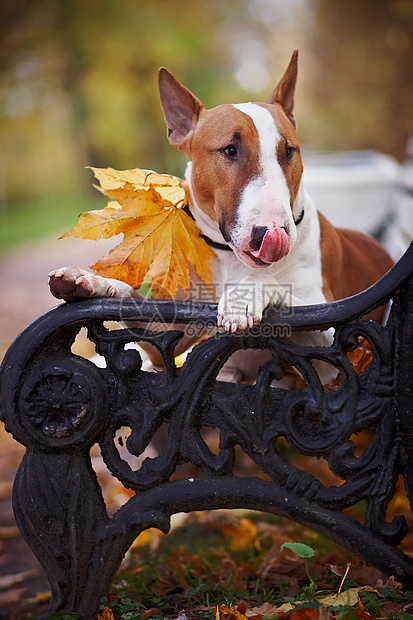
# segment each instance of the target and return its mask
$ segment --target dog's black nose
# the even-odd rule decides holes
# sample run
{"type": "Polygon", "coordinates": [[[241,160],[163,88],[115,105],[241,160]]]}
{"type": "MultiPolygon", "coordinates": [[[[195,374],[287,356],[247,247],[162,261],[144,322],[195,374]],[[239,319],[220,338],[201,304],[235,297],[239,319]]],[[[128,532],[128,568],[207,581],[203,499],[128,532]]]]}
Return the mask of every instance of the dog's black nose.
{"type": "Polygon", "coordinates": [[[252,238],[250,244],[252,250],[259,250],[261,246],[264,237],[268,229],[266,226],[254,226],[252,230],[252,238]]]}

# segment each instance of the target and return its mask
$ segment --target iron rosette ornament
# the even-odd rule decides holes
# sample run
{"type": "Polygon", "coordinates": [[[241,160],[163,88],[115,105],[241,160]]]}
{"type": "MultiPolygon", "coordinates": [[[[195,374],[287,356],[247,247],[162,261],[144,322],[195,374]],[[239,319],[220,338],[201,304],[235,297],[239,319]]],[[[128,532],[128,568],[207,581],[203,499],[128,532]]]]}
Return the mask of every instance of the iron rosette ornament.
{"type": "Polygon", "coordinates": [[[74,356],[56,355],[33,363],[23,383],[17,399],[16,417],[7,423],[7,428],[28,447],[45,451],[58,451],[62,449],[82,447],[88,449],[98,438],[107,418],[107,388],[96,366],[85,359],[74,356]]]}

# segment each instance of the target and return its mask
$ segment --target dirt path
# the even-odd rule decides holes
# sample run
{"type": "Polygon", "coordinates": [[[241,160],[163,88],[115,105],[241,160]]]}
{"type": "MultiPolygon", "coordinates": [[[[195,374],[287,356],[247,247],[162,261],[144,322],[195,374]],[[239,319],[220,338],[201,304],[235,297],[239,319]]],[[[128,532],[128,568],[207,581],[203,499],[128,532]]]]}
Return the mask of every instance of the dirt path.
{"type": "MultiPolygon", "coordinates": [[[[0,360],[16,336],[43,313],[60,302],[51,296],[46,284],[48,272],[57,267],[74,264],[86,269],[113,246],[113,241],[98,243],[73,239],[57,240],[53,238],[19,249],[0,259],[0,360]]],[[[11,496],[13,480],[23,454],[25,450],[4,430],[4,426],[0,423],[0,617],[9,620],[22,620],[30,616],[37,617],[47,610],[49,586],[41,567],[17,529],[12,509],[11,496]]],[[[106,484],[108,494],[117,495],[120,491],[111,487],[113,483],[102,470],[101,476],[106,484]]]]}
{"type": "Polygon", "coordinates": [[[51,238],[24,248],[16,250],[4,257],[0,257],[0,360],[16,336],[26,327],[43,313],[60,302],[52,297],[46,284],[47,280],[47,274],[53,269],[67,265],[75,265],[86,269],[114,246],[114,240],[97,242],[72,239],[58,240],[51,238]]]}

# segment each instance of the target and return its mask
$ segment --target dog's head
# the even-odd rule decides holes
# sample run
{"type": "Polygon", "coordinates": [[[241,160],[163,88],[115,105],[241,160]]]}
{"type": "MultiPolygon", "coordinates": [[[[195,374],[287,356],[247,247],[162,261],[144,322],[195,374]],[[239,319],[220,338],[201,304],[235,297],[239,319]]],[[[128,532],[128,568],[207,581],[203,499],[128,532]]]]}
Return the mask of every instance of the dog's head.
{"type": "Polygon", "coordinates": [[[266,267],[284,257],[295,242],[297,234],[293,211],[300,185],[302,163],[293,112],[298,53],[294,52],[286,72],[265,103],[224,104],[209,110],[165,68],[159,69],[159,91],[170,143],[187,155],[192,162],[191,179],[192,192],[199,207],[217,223],[224,238],[242,262],[251,267],[266,267]]]}

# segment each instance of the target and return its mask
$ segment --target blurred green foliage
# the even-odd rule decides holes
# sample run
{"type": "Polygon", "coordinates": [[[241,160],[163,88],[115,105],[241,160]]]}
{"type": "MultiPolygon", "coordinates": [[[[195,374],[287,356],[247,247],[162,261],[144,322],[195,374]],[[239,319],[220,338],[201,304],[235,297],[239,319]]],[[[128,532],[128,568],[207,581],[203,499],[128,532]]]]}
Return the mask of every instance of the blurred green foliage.
{"type": "Polygon", "coordinates": [[[186,158],[169,146],[157,94],[156,74],[159,66],[165,65],[209,107],[223,102],[265,99],[283,72],[294,48],[300,48],[300,73],[296,113],[301,141],[320,148],[337,149],[375,148],[402,157],[406,140],[413,131],[413,0],[191,0],[44,0],[0,1],[0,219],[4,240],[12,221],[38,216],[30,206],[32,199],[54,202],[55,206],[44,220],[45,232],[56,228],[58,211],[69,202],[83,204],[92,199],[91,174],[83,169],[88,165],[121,168],[141,167],[182,175],[186,158]]]}
{"type": "Polygon", "coordinates": [[[75,224],[81,212],[102,208],[102,203],[97,200],[75,196],[62,196],[57,199],[49,195],[39,197],[13,203],[13,208],[6,214],[0,215],[0,243],[1,253],[7,253],[24,241],[34,241],[39,240],[51,234],[56,238],[69,229],[75,224]]]}

